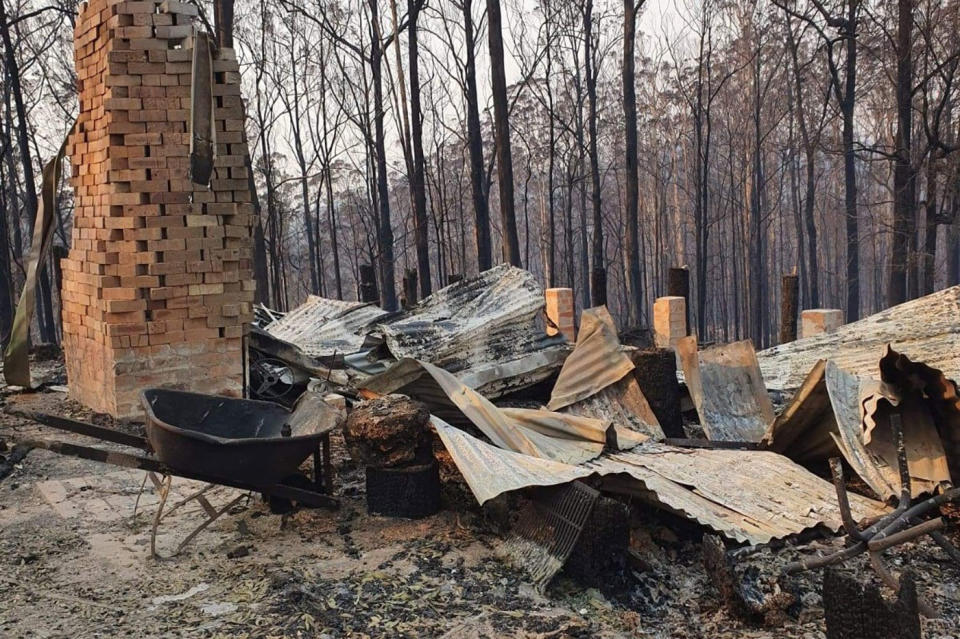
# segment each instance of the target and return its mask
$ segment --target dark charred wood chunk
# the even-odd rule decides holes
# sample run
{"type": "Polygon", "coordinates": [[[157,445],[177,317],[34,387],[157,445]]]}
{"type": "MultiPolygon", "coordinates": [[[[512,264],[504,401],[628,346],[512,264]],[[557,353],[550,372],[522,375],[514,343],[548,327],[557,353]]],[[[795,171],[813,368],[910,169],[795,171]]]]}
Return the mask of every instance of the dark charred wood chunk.
{"type": "Polygon", "coordinates": [[[863,584],[856,578],[834,569],[825,569],[823,581],[823,599],[827,639],[921,639],[921,629],[915,580],[909,570],[903,573],[897,598],[891,601],[885,599],[877,585],[871,583],[863,584]]]}
{"type": "Polygon", "coordinates": [[[376,269],[373,265],[365,264],[361,264],[359,268],[360,280],[360,299],[364,302],[379,302],[379,293],[376,278],[376,269]]]}
{"type": "Polygon", "coordinates": [[[597,588],[604,592],[618,591],[626,586],[628,573],[628,554],[630,537],[629,518],[629,508],[621,502],[614,499],[601,497],[596,502],[564,567],[564,573],[585,586],[597,588]]]}
{"type": "Polygon", "coordinates": [[[725,544],[719,537],[712,535],[704,535],[702,543],[702,554],[705,571],[717,590],[724,608],[733,616],[749,623],[762,623],[767,626],[780,627],[786,620],[788,610],[797,603],[797,598],[794,593],[779,589],[778,585],[762,579],[755,565],[739,572],[727,553],[725,544]]]}
{"type": "Polygon", "coordinates": [[[437,462],[431,458],[428,463],[400,468],[380,468],[366,467],[366,496],[368,512],[375,515],[416,519],[430,516],[437,513],[440,507],[440,482],[437,462]]]}
{"type": "Polygon", "coordinates": [[[667,437],[682,438],[686,436],[683,429],[680,405],[680,389],[676,373],[676,356],[672,349],[652,349],[631,352],[631,358],[635,366],[633,373],[641,390],[667,437]]]}

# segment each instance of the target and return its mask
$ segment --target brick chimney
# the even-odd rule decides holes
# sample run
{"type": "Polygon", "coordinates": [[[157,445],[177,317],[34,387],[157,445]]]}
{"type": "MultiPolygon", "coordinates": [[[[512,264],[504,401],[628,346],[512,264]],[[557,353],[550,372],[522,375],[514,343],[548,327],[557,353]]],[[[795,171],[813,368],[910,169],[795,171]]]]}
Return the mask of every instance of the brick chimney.
{"type": "Polygon", "coordinates": [[[210,187],[192,183],[189,178],[191,78],[194,6],[178,2],[91,0],[81,8],[75,27],[75,57],[81,114],[68,146],[76,201],[70,253],[63,261],[63,338],[70,396],[93,409],[119,417],[140,416],[138,393],[143,387],[162,386],[238,396],[242,388],[242,338],[245,324],[251,320],[253,295],[251,226],[254,220],[246,164],[247,149],[238,67],[233,49],[220,49],[214,57],[214,116],[218,154],[210,187]]]}

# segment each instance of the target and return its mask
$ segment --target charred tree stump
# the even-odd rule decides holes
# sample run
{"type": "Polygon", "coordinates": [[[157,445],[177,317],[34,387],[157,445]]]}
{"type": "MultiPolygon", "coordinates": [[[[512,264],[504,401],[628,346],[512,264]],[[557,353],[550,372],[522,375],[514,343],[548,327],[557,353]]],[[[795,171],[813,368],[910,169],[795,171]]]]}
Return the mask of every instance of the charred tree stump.
{"type": "Polygon", "coordinates": [[[379,293],[376,280],[376,269],[373,265],[365,264],[361,264],[359,268],[360,278],[360,298],[362,302],[373,302],[375,303],[379,301],[379,293]]]}
{"type": "Polygon", "coordinates": [[[630,356],[635,366],[633,373],[641,390],[658,420],[665,435],[672,438],[682,438],[686,436],[683,429],[680,405],[680,389],[676,373],[676,356],[673,350],[652,348],[645,350],[632,352],[630,356]]]}
{"type": "Polygon", "coordinates": [[[875,584],[863,585],[854,578],[832,569],[826,569],[823,580],[823,599],[827,639],[920,639],[921,633],[917,594],[914,577],[909,571],[904,572],[900,581],[900,587],[896,600],[886,601],[875,584]]]}
{"type": "Polygon", "coordinates": [[[628,551],[630,538],[629,517],[629,508],[621,502],[614,499],[601,497],[596,502],[564,567],[564,572],[584,586],[597,588],[603,591],[615,590],[625,585],[628,551]]]}
{"type": "Polygon", "coordinates": [[[438,465],[432,454],[430,436],[428,428],[429,412],[423,404],[398,395],[388,395],[356,404],[344,425],[344,439],[352,458],[366,466],[366,500],[369,513],[394,517],[421,518],[437,513],[440,503],[440,485],[438,465]]]}
{"type": "Polygon", "coordinates": [[[782,290],[780,336],[779,343],[782,344],[791,342],[797,340],[797,321],[799,301],[799,280],[797,275],[793,274],[782,275],[782,281],[781,286],[782,290]]]}
{"type": "Polygon", "coordinates": [[[427,408],[422,404],[401,396],[389,395],[358,403],[344,422],[344,439],[352,458],[362,464],[379,468],[396,467],[414,463],[422,450],[429,448],[429,432],[427,427],[429,416],[427,408]]]}
{"type": "Polygon", "coordinates": [[[691,321],[690,289],[689,282],[689,269],[686,267],[671,267],[668,272],[667,295],[672,296],[682,297],[685,299],[687,335],[690,335],[691,321]]]}

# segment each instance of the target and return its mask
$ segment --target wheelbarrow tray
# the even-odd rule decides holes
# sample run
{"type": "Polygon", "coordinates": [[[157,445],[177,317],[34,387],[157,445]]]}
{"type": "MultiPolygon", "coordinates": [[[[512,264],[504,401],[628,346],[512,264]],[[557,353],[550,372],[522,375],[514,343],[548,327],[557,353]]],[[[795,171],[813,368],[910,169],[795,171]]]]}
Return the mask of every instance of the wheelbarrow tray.
{"type": "Polygon", "coordinates": [[[171,468],[185,472],[197,472],[260,486],[277,484],[298,472],[298,468],[318,447],[326,431],[315,422],[291,419],[292,412],[281,406],[268,402],[233,398],[165,389],[147,389],[141,392],[141,401],[145,410],[147,439],[157,459],[171,468]],[[283,436],[282,431],[285,423],[291,426],[290,436],[283,436]]]}

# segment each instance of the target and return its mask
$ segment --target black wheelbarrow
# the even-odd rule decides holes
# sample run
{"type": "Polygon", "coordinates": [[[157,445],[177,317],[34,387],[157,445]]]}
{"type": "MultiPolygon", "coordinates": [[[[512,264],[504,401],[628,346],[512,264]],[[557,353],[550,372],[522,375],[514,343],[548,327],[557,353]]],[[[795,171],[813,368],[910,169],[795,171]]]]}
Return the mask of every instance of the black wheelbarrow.
{"type": "Polygon", "coordinates": [[[305,395],[293,412],[270,402],[232,398],[166,389],[148,389],[141,392],[141,401],[145,411],[147,439],[158,460],[173,469],[187,471],[203,469],[204,473],[259,486],[269,486],[297,476],[299,467],[310,455],[315,453],[338,422],[336,413],[312,394],[305,395]]]}
{"type": "MultiPolygon", "coordinates": [[[[340,425],[340,414],[313,393],[305,393],[292,411],[273,403],[162,389],[146,389],[140,395],[146,414],[146,438],[60,416],[13,409],[8,412],[55,428],[136,449],[138,454],[49,439],[27,439],[14,436],[10,439],[23,445],[118,466],[145,470],[161,495],[151,537],[151,551],[157,556],[154,542],[173,476],[263,493],[274,512],[284,514],[297,506],[337,508],[340,503],[332,495],[329,434],[340,425]],[[313,455],[313,479],[301,473],[298,468],[313,455]]],[[[177,508],[193,500],[200,502],[208,518],[179,545],[177,553],[201,531],[235,504],[239,498],[220,509],[213,508],[204,496],[209,486],[172,507],[177,508]]]]}

